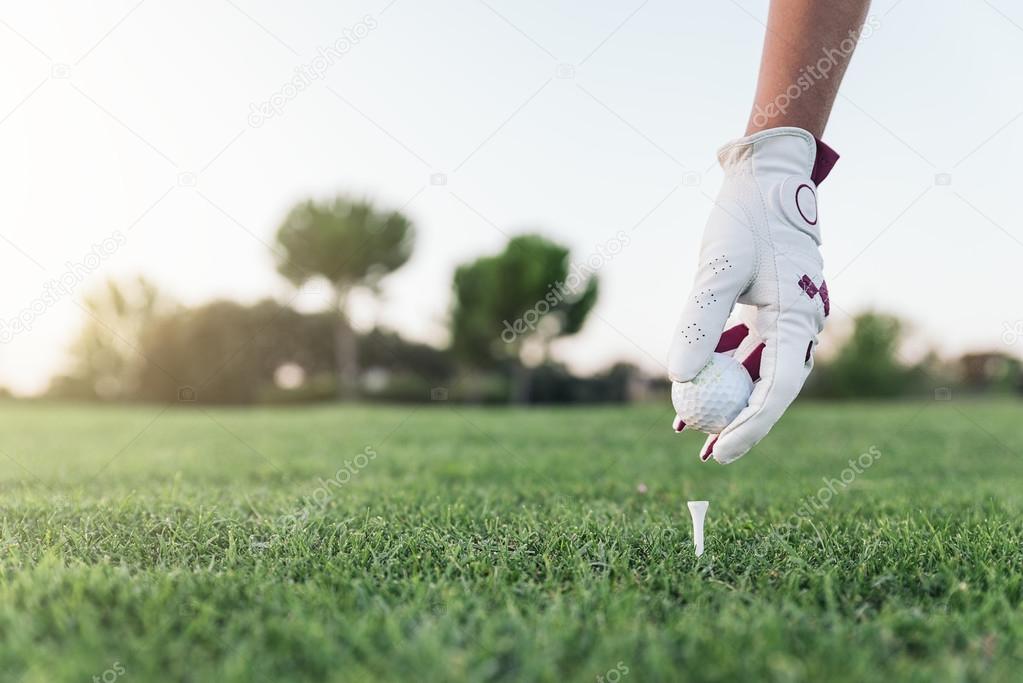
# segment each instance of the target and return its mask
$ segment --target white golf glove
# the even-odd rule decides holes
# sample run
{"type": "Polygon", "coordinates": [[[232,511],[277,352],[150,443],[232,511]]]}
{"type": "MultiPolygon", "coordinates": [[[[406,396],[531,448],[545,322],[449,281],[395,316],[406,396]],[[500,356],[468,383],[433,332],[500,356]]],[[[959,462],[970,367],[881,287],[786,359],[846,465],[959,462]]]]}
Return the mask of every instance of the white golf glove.
{"type": "MultiPolygon", "coordinates": [[[[673,338],[668,366],[671,381],[690,382],[709,361],[713,352],[733,352],[745,364],[755,382],[749,405],[719,434],[710,436],[701,450],[701,458],[727,464],[741,457],[765,436],[798,394],[813,366],[813,349],[830,308],[819,247],[821,242],[816,199],[817,188],[839,156],[804,129],[774,128],[726,144],[717,154],[726,175],[705,229],[696,277],[673,338]],[[742,323],[722,332],[737,302],[742,323]]],[[[673,424],[676,431],[685,429],[680,417],[673,424]]]]}

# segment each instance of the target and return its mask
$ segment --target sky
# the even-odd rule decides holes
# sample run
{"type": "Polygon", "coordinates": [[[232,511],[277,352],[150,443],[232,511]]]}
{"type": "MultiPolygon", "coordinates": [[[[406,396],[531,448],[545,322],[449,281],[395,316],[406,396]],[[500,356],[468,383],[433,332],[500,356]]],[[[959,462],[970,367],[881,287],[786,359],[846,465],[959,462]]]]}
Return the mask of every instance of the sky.
{"type": "MultiPolygon", "coordinates": [[[[282,3],[263,0],[0,2],[0,311],[0,384],[31,395],[66,365],[68,345],[85,319],[81,298],[110,278],[149,277],[171,298],[191,305],[222,296],[251,302],[270,295],[312,311],[326,303],[322,290],[297,292],[276,273],[270,246],[279,223],[295,201],[343,193],[403,211],[417,226],[417,245],[411,262],[385,280],[380,300],[357,297],[353,313],[360,328],[383,324],[417,340],[445,344],[453,268],[464,261],[500,250],[510,235],[536,230],[572,247],[574,260],[584,261],[624,231],[630,244],[600,267],[601,300],[583,331],[554,345],[557,356],[579,371],[592,371],[624,358],[661,374],[672,329],[695,270],[700,234],[721,177],[714,151],[743,132],[751,104],[768,2],[464,0],[394,0],[282,3]],[[298,76],[307,83],[300,91],[286,87],[298,76]]],[[[820,191],[823,251],[833,307],[829,328],[841,332],[855,313],[872,307],[907,317],[917,338],[949,355],[973,348],[1023,353],[1023,225],[1018,208],[1023,117],[1023,8],[1006,0],[946,2],[878,0],[871,9],[874,30],[860,42],[824,138],[843,157],[820,191]]]]}

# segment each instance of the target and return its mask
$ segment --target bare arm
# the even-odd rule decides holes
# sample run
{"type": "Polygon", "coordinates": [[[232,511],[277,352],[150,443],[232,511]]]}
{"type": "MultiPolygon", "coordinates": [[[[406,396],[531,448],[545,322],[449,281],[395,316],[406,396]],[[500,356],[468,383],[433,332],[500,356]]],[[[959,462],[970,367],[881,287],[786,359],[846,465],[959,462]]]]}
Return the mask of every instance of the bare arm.
{"type": "Polygon", "coordinates": [[[746,131],[747,136],[762,130],[783,126],[792,126],[805,129],[819,139],[823,133],[843,76],[853,52],[870,4],[870,0],[771,0],[766,35],[754,104],[746,131]]]}

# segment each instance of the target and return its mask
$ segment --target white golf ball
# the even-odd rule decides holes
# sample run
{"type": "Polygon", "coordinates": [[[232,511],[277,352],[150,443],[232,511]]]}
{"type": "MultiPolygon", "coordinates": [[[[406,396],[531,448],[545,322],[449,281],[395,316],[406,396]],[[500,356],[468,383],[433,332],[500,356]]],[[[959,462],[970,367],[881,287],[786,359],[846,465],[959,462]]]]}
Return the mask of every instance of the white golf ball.
{"type": "Polygon", "coordinates": [[[724,354],[714,353],[709,363],[690,382],[672,382],[672,402],[677,414],[685,423],[686,427],[710,434],[718,434],[747,406],[753,387],[752,379],[744,366],[732,357],[724,354]]]}

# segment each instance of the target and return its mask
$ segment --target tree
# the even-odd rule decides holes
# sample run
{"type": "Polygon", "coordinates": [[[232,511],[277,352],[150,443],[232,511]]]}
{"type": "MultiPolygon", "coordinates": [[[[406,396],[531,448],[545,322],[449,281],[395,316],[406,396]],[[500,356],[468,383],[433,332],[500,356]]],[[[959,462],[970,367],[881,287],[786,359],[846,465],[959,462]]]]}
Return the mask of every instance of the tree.
{"type": "Polygon", "coordinates": [[[278,230],[276,238],[281,250],[278,254],[278,271],[297,286],[317,277],[327,280],[332,285],[334,297],[332,311],[335,318],[334,344],[336,360],[338,393],[341,398],[352,398],[358,394],[359,373],[356,340],[346,309],[348,296],[356,287],[367,287],[375,291],[381,279],[407,262],[412,252],[414,232],[411,222],[399,212],[379,212],[369,202],[338,197],[329,202],[321,203],[310,200],[302,203],[292,209],[278,230]]]}
{"type": "Polygon", "coordinates": [[[855,316],[853,333],[840,349],[834,359],[823,367],[822,378],[826,378],[828,386],[823,387],[825,395],[847,398],[863,398],[892,397],[906,394],[918,384],[920,379],[915,369],[907,366],[898,359],[898,352],[905,326],[897,317],[876,312],[864,312],[855,316]]]}
{"type": "Polygon", "coordinates": [[[335,373],[332,337],[334,319],[330,313],[305,314],[268,299],[250,305],[224,300],[215,300],[193,308],[182,307],[152,320],[141,335],[141,348],[146,362],[140,376],[139,397],[156,401],[188,400],[211,404],[248,404],[274,399],[275,373],[285,365],[299,368],[310,387],[303,387],[306,399],[323,399],[323,378],[330,389],[330,379],[335,373]]]}
{"type": "Polygon", "coordinates": [[[550,345],[556,338],[578,332],[596,302],[598,291],[597,278],[583,268],[570,264],[569,249],[538,235],[529,234],[512,238],[502,253],[483,257],[457,268],[454,278],[454,309],[452,317],[452,349],[465,363],[478,368],[493,368],[510,362],[514,378],[513,400],[521,402],[528,400],[530,372],[527,354],[535,361],[548,360],[550,345]]]}
{"type": "Polygon", "coordinates": [[[70,349],[71,363],[68,373],[54,378],[48,390],[49,394],[61,397],[83,399],[123,399],[133,397],[139,385],[141,371],[145,361],[140,350],[142,333],[150,322],[174,306],[161,295],[156,286],[142,276],[121,284],[110,279],[84,298],[86,318],[82,329],[70,349]]]}

